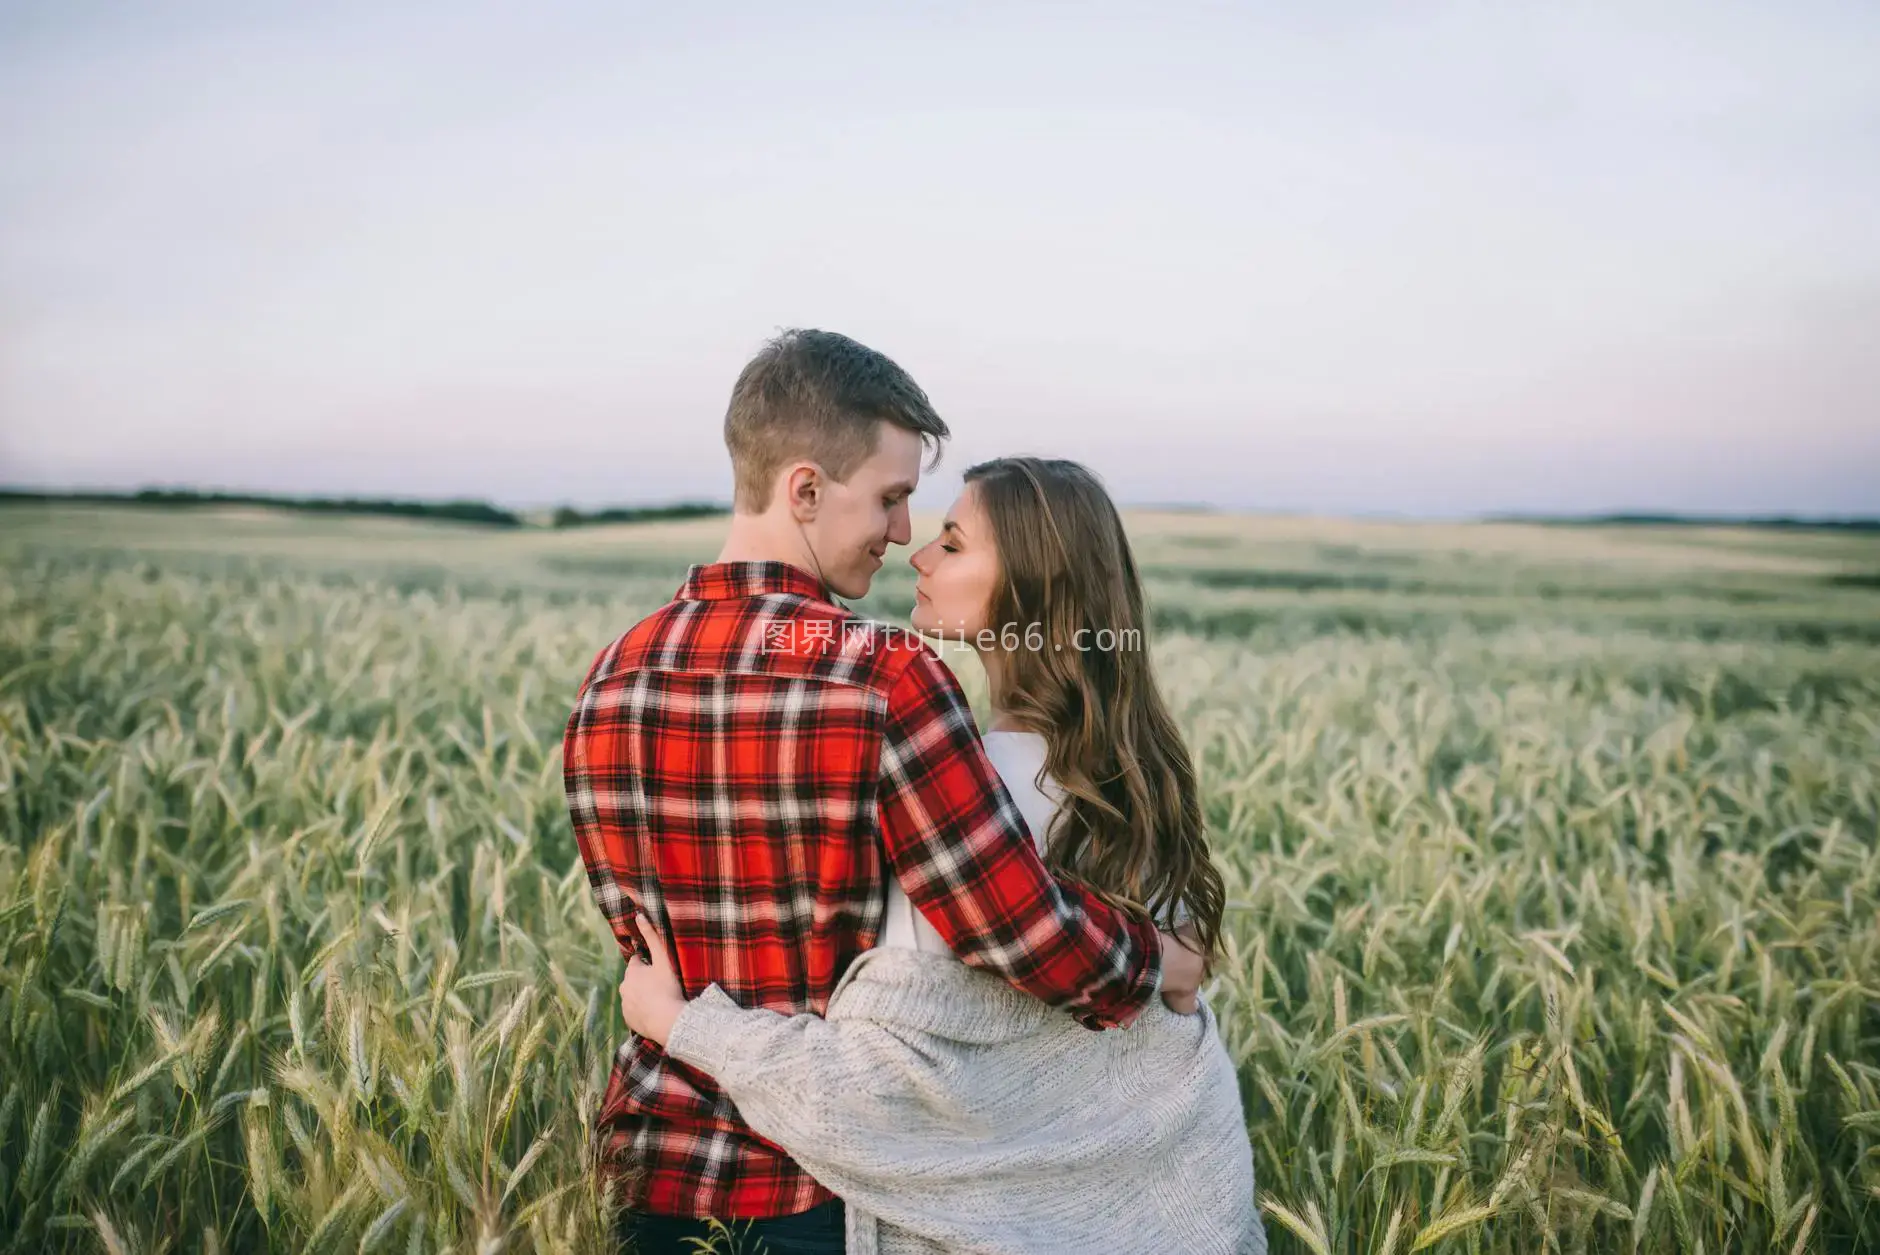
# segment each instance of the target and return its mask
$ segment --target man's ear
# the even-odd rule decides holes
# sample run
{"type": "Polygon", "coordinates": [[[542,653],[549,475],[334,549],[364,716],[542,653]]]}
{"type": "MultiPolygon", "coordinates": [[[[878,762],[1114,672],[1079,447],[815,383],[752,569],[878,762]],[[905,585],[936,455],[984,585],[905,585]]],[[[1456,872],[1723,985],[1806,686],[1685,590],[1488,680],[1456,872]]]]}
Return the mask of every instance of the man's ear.
{"type": "Polygon", "coordinates": [[[799,523],[812,522],[818,511],[823,493],[823,478],[820,468],[810,463],[798,463],[788,471],[785,483],[785,494],[791,513],[799,523]]]}

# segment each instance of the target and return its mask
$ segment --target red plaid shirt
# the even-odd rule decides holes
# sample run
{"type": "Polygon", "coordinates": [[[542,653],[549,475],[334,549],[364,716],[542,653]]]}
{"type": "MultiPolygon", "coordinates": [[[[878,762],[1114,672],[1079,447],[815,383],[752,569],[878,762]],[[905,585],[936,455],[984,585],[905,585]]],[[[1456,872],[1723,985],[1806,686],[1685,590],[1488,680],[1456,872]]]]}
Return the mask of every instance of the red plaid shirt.
{"type": "MultiPolygon", "coordinates": [[[[569,809],[593,894],[623,948],[636,946],[635,907],[649,913],[667,940],[688,997],[715,982],[744,1007],[821,1014],[847,965],[878,941],[890,870],[958,956],[1096,1027],[1128,1023],[1160,987],[1160,949],[1151,923],[1125,915],[1042,867],[1021,816],[981,748],[972,714],[952,674],[915,634],[856,618],[832,603],[808,573],[780,561],[695,565],[675,599],[601,652],[584,682],[564,739],[564,774],[569,809]]],[[[632,1167],[644,1172],[632,1205],[654,1214],[748,1218],[796,1214],[833,1197],[775,1146],[753,1134],[711,1078],[666,1057],[655,1043],[630,1037],[618,1053],[597,1124],[609,1173],[632,1167]]]]}

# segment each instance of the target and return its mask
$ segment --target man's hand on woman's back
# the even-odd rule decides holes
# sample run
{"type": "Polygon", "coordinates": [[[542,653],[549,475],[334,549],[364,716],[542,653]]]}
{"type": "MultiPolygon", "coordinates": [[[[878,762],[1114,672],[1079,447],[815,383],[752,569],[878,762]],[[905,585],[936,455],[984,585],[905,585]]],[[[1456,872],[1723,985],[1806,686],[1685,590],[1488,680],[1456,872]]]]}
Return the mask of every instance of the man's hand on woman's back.
{"type": "Polygon", "coordinates": [[[1162,948],[1162,964],[1161,997],[1170,1010],[1183,1014],[1194,1014],[1198,1009],[1198,991],[1207,974],[1207,959],[1183,929],[1177,933],[1157,932],[1162,948]]]}

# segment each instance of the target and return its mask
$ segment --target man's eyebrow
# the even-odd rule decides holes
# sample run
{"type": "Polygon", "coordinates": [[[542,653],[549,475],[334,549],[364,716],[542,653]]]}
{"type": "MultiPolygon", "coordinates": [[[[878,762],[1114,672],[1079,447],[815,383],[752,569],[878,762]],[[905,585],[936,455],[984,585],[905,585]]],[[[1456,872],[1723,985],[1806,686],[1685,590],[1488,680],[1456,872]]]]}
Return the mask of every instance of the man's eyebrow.
{"type": "Polygon", "coordinates": [[[910,496],[917,486],[914,482],[903,480],[889,485],[884,491],[884,495],[890,495],[899,494],[905,496],[910,496]]]}

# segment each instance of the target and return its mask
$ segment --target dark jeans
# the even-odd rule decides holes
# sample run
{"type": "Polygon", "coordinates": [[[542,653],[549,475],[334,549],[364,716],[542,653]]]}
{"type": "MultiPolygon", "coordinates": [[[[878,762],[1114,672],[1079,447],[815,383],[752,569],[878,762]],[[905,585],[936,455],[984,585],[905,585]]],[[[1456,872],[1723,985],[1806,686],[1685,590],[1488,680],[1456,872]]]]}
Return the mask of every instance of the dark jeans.
{"type": "MultiPolygon", "coordinates": [[[[797,1215],[773,1218],[723,1221],[731,1236],[729,1240],[717,1233],[718,1246],[708,1249],[735,1255],[842,1255],[845,1243],[843,1203],[834,1199],[797,1215]]],[[[624,1250],[635,1255],[695,1255],[701,1248],[690,1240],[711,1241],[715,1235],[710,1220],[627,1212],[620,1217],[619,1234],[624,1250]]]]}

